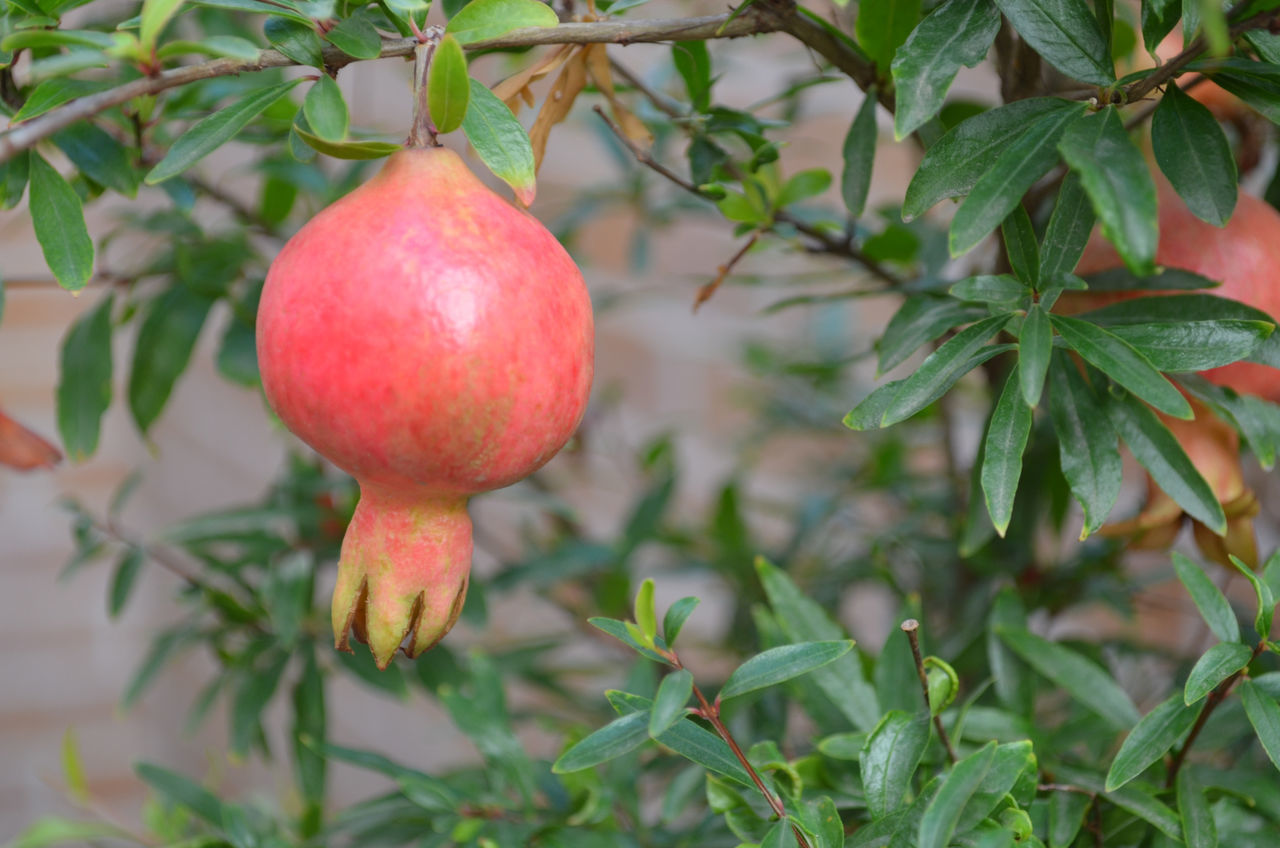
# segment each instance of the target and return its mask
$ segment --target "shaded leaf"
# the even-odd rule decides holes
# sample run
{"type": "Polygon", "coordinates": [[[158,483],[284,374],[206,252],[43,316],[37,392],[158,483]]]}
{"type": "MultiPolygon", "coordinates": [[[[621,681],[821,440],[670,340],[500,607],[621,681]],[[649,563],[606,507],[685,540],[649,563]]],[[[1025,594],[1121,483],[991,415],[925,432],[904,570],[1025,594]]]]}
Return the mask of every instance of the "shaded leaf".
{"type": "Polygon", "coordinates": [[[1105,789],[1110,792],[1124,785],[1138,776],[1181,740],[1195,722],[1200,712],[1200,707],[1185,705],[1180,693],[1175,693],[1155,707],[1137,723],[1125,739],[1113,760],[1106,778],[1105,789]]]}

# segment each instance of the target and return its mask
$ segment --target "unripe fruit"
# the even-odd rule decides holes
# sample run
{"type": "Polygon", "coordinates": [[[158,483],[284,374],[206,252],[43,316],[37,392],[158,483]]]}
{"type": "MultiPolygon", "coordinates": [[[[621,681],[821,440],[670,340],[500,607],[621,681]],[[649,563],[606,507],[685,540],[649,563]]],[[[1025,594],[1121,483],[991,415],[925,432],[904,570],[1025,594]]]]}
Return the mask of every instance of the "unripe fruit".
{"type": "Polygon", "coordinates": [[[455,153],[443,148],[414,148],[395,153],[375,177],[310,220],[283,248],[268,272],[256,324],[258,353],[266,398],[288,428],[360,483],[361,498],[343,541],[332,612],[337,648],[347,649],[350,630],[369,645],[379,667],[385,667],[403,641],[411,658],[432,646],[453,626],[465,599],[472,549],[467,500],[473,494],[513,484],[546,463],[574,433],[586,406],[592,373],[593,327],[589,297],[579,270],[550,231],[482,185],[455,153]]]}

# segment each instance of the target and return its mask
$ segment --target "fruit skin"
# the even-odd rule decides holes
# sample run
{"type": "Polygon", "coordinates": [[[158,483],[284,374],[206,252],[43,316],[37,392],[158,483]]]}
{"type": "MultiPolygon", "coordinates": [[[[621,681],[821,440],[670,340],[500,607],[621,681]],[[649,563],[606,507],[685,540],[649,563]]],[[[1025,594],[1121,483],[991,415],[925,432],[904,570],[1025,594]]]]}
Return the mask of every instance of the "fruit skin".
{"type": "MultiPolygon", "coordinates": [[[[1156,264],[1188,270],[1223,283],[1210,293],[1236,300],[1280,318],[1280,213],[1264,201],[1243,192],[1239,194],[1235,211],[1225,228],[1216,227],[1195,217],[1171,188],[1162,182],[1159,186],[1159,240],[1156,264]]],[[[1280,370],[1256,363],[1239,362],[1202,372],[1209,381],[1280,403],[1280,370]]],[[[1067,292],[1054,308],[1061,313],[1082,312],[1139,296],[1170,292],[1067,292]]],[[[1074,273],[1083,275],[1121,266],[1122,262],[1112,245],[1096,234],[1090,240],[1074,273]]]]}
{"type": "MultiPolygon", "coordinates": [[[[1159,265],[1189,270],[1223,283],[1212,292],[1258,308],[1280,321],[1280,213],[1263,201],[1241,191],[1233,216],[1222,229],[1196,218],[1167,183],[1158,182],[1160,238],[1155,260],[1159,265]]],[[[1257,564],[1257,548],[1251,520],[1259,508],[1253,493],[1245,487],[1240,465],[1238,434],[1195,399],[1190,399],[1196,419],[1187,422],[1160,415],[1222,504],[1228,520],[1227,534],[1220,538],[1199,522],[1193,522],[1196,542],[1204,554],[1229,567],[1228,552],[1252,566],[1257,564]]],[[[1148,499],[1139,516],[1103,527],[1104,536],[1135,536],[1136,548],[1161,548],[1171,544],[1182,522],[1182,509],[1148,477],[1148,499]]],[[[1213,383],[1280,403],[1280,370],[1256,363],[1238,362],[1200,373],[1213,383]]],[[[1057,312],[1082,312],[1139,296],[1167,294],[1168,292],[1073,292],[1065,294],[1054,307],[1057,312]]],[[[1095,232],[1077,266],[1076,274],[1083,275],[1122,265],[1115,249],[1095,232]]]]}
{"type": "Polygon", "coordinates": [[[593,325],[590,300],[579,269],[549,231],[484,186],[456,154],[444,148],[411,148],[392,155],[378,175],[310,220],[284,247],[268,271],[256,326],[258,354],[266,398],[289,429],[360,482],[361,499],[344,540],[332,607],[336,645],[347,650],[349,630],[368,643],[379,666],[384,668],[407,635],[406,653],[413,657],[438,641],[452,626],[464,601],[471,556],[471,527],[465,506],[469,495],[513,484],[546,463],[573,434],[586,408],[593,368],[593,325]]]}

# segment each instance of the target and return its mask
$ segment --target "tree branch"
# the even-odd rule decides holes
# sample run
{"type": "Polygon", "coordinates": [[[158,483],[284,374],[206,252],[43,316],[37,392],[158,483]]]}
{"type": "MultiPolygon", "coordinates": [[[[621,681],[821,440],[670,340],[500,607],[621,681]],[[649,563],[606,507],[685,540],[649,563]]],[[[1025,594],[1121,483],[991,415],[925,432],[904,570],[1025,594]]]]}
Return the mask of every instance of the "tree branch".
{"type": "MultiPolygon", "coordinates": [[[[634,43],[731,38],[777,31],[785,21],[775,14],[767,14],[752,7],[734,17],[729,14],[689,18],[567,23],[553,27],[518,29],[496,38],[466,44],[468,51],[559,44],[611,43],[625,45],[634,43]]],[[[298,65],[278,51],[267,49],[251,60],[227,58],[176,68],[77,99],[0,133],[0,164],[68,126],[139,97],[147,96],[203,80],[298,65]]],[[[412,57],[416,38],[385,40],[378,58],[412,57]]],[[[331,45],[323,49],[324,64],[331,72],[357,61],[331,45]]]]}

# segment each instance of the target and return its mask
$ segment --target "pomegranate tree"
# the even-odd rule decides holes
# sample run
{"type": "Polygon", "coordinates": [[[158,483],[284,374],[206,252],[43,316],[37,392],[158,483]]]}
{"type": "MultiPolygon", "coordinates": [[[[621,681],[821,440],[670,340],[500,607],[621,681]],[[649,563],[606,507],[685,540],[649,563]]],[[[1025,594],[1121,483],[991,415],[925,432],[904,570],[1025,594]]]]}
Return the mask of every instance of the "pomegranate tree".
{"type": "Polygon", "coordinates": [[[453,626],[464,602],[472,553],[469,496],[512,484],[546,463],[571,437],[585,410],[592,375],[593,327],[589,298],[580,272],[554,236],[533,217],[490,191],[453,151],[429,145],[395,152],[375,177],[310,220],[283,248],[268,272],[258,315],[257,342],[263,384],[269,402],[289,429],[360,482],[361,497],[343,541],[331,614],[338,649],[348,649],[349,632],[368,643],[379,667],[387,666],[400,644],[411,658],[432,646],[453,626]]]}

